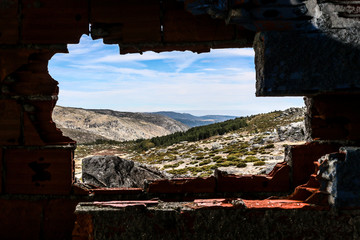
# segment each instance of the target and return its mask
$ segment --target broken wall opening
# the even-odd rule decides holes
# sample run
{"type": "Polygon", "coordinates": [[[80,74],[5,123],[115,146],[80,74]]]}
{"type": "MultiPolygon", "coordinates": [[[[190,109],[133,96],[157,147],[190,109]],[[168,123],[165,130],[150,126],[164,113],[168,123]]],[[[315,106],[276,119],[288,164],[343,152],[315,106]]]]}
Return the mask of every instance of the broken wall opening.
{"type": "MultiPolygon", "coordinates": [[[[59,101],[61,105],[63,95],[67,104],[93,109],[101,107],[139,111],[139,105],[141,111],[154,112],[158,106],[173,110],[172,108],[183,104],[188,107],[216,109],[223,106],[228,107],[232,105],[241,109],[242,116],[256,112],[264,112],[266,107],[271,108],[282,108],[293,105],[287,101],[299,103],[288,98],[278,99],[259,99],[254,96],[254,77],[253,53],[251,49],[216,49],[208,53],[172,52],[160,53],[146,52],[141,55],[133,54],[119,56],[117,47],[102,45],[101,40],[93,41],[88,37],[83,36],[79,45],[69,45],[69,54],[55,55],[49,63],[49,73],[60,82],[59,101]],[[167,104],[160,105],[163,101],[167,104]]],[[[274,147],[273,140],[279,136],[270,127],[265,137],[260,133],[250,137],[229,133],[226,141],[218,148],[216,141],[204,139],[199,145],[190,143],[183,146],[179,143],[170,149],[146,149],[146,153],[123,152],[132,147],[131,143],[121,144],[112,141],[132,140],[129,132],[134,132],[133,136],[144,137],[141,132],[136,134],[137,128],[125,130],[126,124],[114,117],[133,117],[134,113],[130,114],[123,112],[114,113],[106,110],[87,111],[82,109],[69,109],[58,107],[54,111],[57,121],[57,126],[64,132],[70,134],[78,143],[75,153],[75,176],[81,180],[81,158],[91,155],[115,155],[154,166],[177,176],[206,177],[213,175],[216,168],[232,174],[268,174],[276,164],[284,159],[284,139],[274,147]],[[105,113],[112,115],[103,119],[104,122],[96,122],[96,118],[102,119],[105,113]],[[115,132],[116,124],[123,124],[118,126],[121,131],[115,132]],[[271,156],[275,150],[277,156],[271,156]],[[86,154],[91,148],[92,153],[86,154]],[[85,139],[87,133],[90,139],[85,139]],[[109,144],[94,144],[102,142],[109,144]],[[61,114],[67,114],[66,118],[61,114]]],[[[285,124],[289,119],[284,120],[286,114],[303,121],[303,111],[291,109],[281,117],[277,112],[269,115],[268,121],[272,121],[272,117],[285,124]]],[[[112,182],[111,186],[116,186],[115,179],[100,182],[112,182]]],[[[143,115],[138,118],[144,120],[152,117],[143,115]]],[[[97,180],[91,184],[100,184],[97,180]]],[[[258,131],[251,128],[247,131],[258,131]]],[[[101,187],[110,187],[102,184],[101,187]]],[[[159,126],[149,127],[154,129],[159,126]]],[[[299,127],[299,131],[305,131],[299,127]]]]}
{"type": "MultiPolygon", "coordinates": [[[[101,37],[106,37],[106,41],[118,41],[130,52],[140,52],[146,49],[160,50],[173,49],[181,50],[188,49],[206,50],[213,46],[229,47],[235,45],[242,47],[252,45],[254,33],[243,28],[242,22],[225,28],[224,20],[217,21],[205,16],[197,18],[186,12],[181,1],[137,1],[93,0],[61,1],[49,0],[23,1],[9,0],[0,4],[2,33],[0,37],[1,45],[1,115],[6,117],[1,119],[1,162],[0,166],[1,198],[0,234],[3,239],[69,239],[75,222],[74,210],[79,201],[146,199],[158,195],[165,199],[185,200],[184,195],[189,196],[201,188],[200,197],[205,198],[204,192],[213,193],[209,196],[220,196],[214,191],[215,179],[180,180],[173,182],[160,182],[157,190],[148,195],[141,190],[134,192],[122,189],[98,190],[84,189],[71,182],[71,163],[74,144],[71,140],[62,136],[51,120],[51,112],[57,98],[56,82],[47,75],[46,63],[54,53],[66,51],[66,44],[77,42],[82,34],[88,32],[89,22],[98,24],[101,37]],[[160,29],[166,23],[173,27],[173,42],[160,29]],[[210,33],[217,32],[215,40],[213,34],[197,34],[199,23],[204,23],[210,33]],[[185,193],[176,199],[170,194],[164,193],[164,189],[185,193]],[[191,27],[195,31],[189,32],[181,26],[191,27]],[[167,17],[161,18],[163,11],[167,10],[167,17]],[[131,20],[126,25],[121,23],[127,19],[131,20]],[[220,31],[214,30],[213,26],[219,26],[220,31]],[[155,30],[147,35],[149,29],[155,30]],[[162,25],[161,19],[167,19],[162,25]],[[150,42],[146,36],[151,36],[150,42]]],[[[347,106],[355,106],[359,102],[358,91],[358,63],[356,55],[350,58],[342,57],[346,64],[341,65],[337,58],[332,59],[331,57],[321,62],[329,72],[319,72],[320,76],[334,76],[334,81],[320,89],[309,89],[309,122],[314,131],[312,136],[319,140],[306,145],[290,149],[294,162],[292,174],[302,177],[302,165],[308,171],[306,163],[317,160],[321,156],[331,152],[337,152],[339,145],[358,143],[358,116],[347,106]],[[343,78],[343,73],[354,74],[354,79],[343,78]],[[346,71],[349,65],[356,71],[346,71]],[[333,101],[337,95],[341,101],[333,101]]],[[[298,189],[292,201],[288,199],[282,201],[274,200],[247,202],[245,210],[239,215],[227,225],[234,233],[241,234],[249,231],[239,231],[239,226],[254,227],[247,237],[254,237],[261,229],[266,237],[269,232],[284,233],[280,231],[273,231],[275,225],[286,229],[285,236],[301,238],[305,235],[317,237],[325,233],[331,238],[330,231],[350,238],[359,235],[357,211],[338,211],[335,215],[327,209],[328,193],[316,194],[319,188],[311,184],[319,183],[314,175],[308,185],[298,189]],[[303,221],[301,216],[308,220],[323,215],[320,221],[303,221]],[[300,217],[299,224],[292,224],[295,217],[300,217]],[[259,222],[272,229],[259,227],[259,222]],[[259,221],[264,216],[268,216],[265,221],[259,221]],[[303,229],[304,223],[308,224],[309,228],[303,229]],[[236,221],[244,218],[246,222],[236,221]],[[312,208],[308,212],[303,208],[312,208]],[[269,224],[276,220],[276,225],[269,224]],[[319,208],[323,204],[326,208],[319,208]]],[[[237,18],[245,15],[234,14],[230,20],[246,20],[247,24],[255,23],[264,34],[260,34],[267,44],[258,55],[260,59],[267,56],[260,53],[272,52],[272,56],[284,60],[278,52],[269,50],[273,46],[292,46],[297,36],[265,31],[274,30],[303,31],[302,35],[317,39],[313,31],[326,32],[330,30],[336,35],[347,36],[341,40],[346,51],[338,43],[329,48],[324,44],[312,51],[304,47],[292,48],[299,56],[316,54],[319,49],[325,50],[332,49],[333,53],[357,53],[358,12],[353,3],[337,3],[324,1],[320,4],[309,2],[300,5],[300,9],[308,9],[308,17],[300,22],[293,18],[259,19],[247,14],[245,19],[237,18]],[[285,41],[273,41],[273,45],[267,41],[275,40],[279,37],[285,41]],[[309,30],[301,26],[314,26],[309,30]]],[[[193,225],[198,215],[215,220],[215,224],[232,218],[211,218],[216,211],[224,216],[224,207],[230,207],[230,213],[234,213],[234,208],[244,206],[238,199],[212,200],[192,202],[195,207],[210,206],[210,211],[196,210],[189,214],[184,214],[176,206],[172,212],[164,211],[167,216],[182,216],[181,232],[187,229],[191,237],[199,231],[193,225]]],[[[267,185],[257,178],[236,180],[231,177],[223,177],[223,191],[243,191],[246,187],[267,185]]],[[[89,211],[84,210],[84,215],[78,211],[78,226],[84,232],[74,232],[73,237],[87,237],[97,230],[89,211]]],[[[279,91],[284,89],[284,77],[279,85],[272,80],[271,67],[264,70],[266,92],[273,82],[279,91]]],[[[256,2],[243,9],[241,1],[236,1],[236,13],[256,11],[261,4],[256,2]]],[[[130,215],[145,213],[150,217],[155,215],[144,210],[145,203],[135,203],[139,207],[131,208],[130,215]]],[[[158,235],[169,221],[163,221],[161,226],[156,219],[152,228],[158,235]]],[[[121,225],[107,227],[114,233],[122,234],[124,229],[121,225]]],[[[127,203],[122,202],[120,211],[128,211],[127,206],[134,206],[133,202],[127,203]]],[[[290,6],[287,10],[294,14],[305,12],[293,11],[298,6],[290,6]]],[[[292,78],[299,80],[297,72],[288,71],[292,78]]],[[[228,228],[223,232],[219,231],[219,236],[229,233],[228,228]]],[[[315,78],[319,82],[327,83],[326,79],[315,78]]],[[[308,80],[313,81],[311,71],[308,80]]],[[[208,223],[203,218],[199,223],[208,223]]],[[[170,234],[176,232],[170,227],[170,234]]],[[[342,152],[338,160],[343,160],[342,152]]],[[[211,14],[219,15],[215,10],[211,14]]],[[[146,219],[140,214],[139,219],[146,219]]]]}

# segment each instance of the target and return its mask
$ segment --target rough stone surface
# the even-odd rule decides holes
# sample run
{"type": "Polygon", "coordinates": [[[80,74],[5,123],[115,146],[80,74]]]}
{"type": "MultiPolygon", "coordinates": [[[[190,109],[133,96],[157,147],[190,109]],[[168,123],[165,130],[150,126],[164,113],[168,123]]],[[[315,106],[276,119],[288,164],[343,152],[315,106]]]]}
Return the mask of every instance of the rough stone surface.
{"type": "Polygon", "coordinates": [[[264,206],[257,209],[251,208],[244,209],[220,207],[210,208],[206,207],[194,210],[187,207],[188,203],[184,202],[175,202],[173,203],[160,203],[146,208],[142,206],[134,207],[114,208],[84,204],[79,204],[76,209],[77,219],[77,229],[85,229],[77,233],[78,236],[84,235],[99,239],[184,239],[262,239],[266,240],[275,239],[355,239],[359,237],[359,211],[333,213],[329,211],[322,211],[310,209],[288,209],[284,208],[268,209],[264,206]],[[90,231],[86,232],[89,228],[89,222],[91,222],[90,231]]]}
{"type": "Polygon", "coordinates": [[[82,179],[85,184],[89,184],[94,185],[98,187],[103,187],[118,188],[122,187],[129,188],[136,188],[138,187],[143,188],[146,179],[159,179],[169,177],[169,175],[153,169],[132,161],[123,159],[116,156],[94,156],[83,159],[82,164],[82,170],[83,172],[82,179]]]}
{"type": "Polygon", "coordinates": [[[318,33],[306,33],[264,32],[260,33],[256,36],[254,45],[256,56],[255,55],[256,69],[256,92],[257,96],[308,96],[325,92],[359,92],[360,88],[358,59],[360,59],[360,51],[358,47],[353,46],[359,44],[357,40],[351,41],[347,36],[358,36],[360,30],[354,29],[350,35],[348,31],[339,31],[336,39],[332,34],[318,33]]]}
{"type": "Polygon", "coordinates": [[[343,207],[360,207],[360,183],[359,179],[360,167],[359,163],[360,155],[360,147],[344,147],[340,149],[340,153],[328,154],[320,159],[321,164],[320,166],[321,186],[320,190],[327,192],[329,195],[329,202],[332,206],[340,208],[343,207]]]}
{"type": "Polygon", "coordinates": [[[292,123],[288,125],[279,127],[277,130],[277,131],[279,138],[280,141],[286,141],[284,140],[291,141],[304,141],[305,139],[305,127],[304,122],[295,122],[297,123],[292,123]]]}

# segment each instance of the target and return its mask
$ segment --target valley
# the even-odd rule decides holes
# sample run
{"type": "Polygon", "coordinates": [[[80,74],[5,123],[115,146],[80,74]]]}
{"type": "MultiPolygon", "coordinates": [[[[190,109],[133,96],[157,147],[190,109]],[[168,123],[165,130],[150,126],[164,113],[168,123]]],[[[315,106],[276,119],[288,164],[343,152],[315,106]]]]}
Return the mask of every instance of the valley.
{"type": "Polygon", "coordinates": [[[284,160],[284,150],[286,145],[303,144],[305,140],[304,119],[304,109],[300,108],[292,108],[284,111],[277,111],[265,114],[260,114],[251,116],[244,118],[247,125],[236,130],[227,132],[221,135],[216,135],[197,141],[182,141],[168,145],[156,146],[152,143],[152,139],[120,142],[120,141],[99,139],[92,143],[78,144],[75,154],[76,177],[81,180],[81,160],[86,157],[100,155],[113,155],[125,159],[131,160],[142,164],[165,172],[169,174],[173,177],[189,177],[196,176],[205,177],[213,174],[215,169],[221,170],[231,174],[264,174],[270,172],[275,164],[284,160]],[[148,148],[141,147],[145,144],[148,148]]]}

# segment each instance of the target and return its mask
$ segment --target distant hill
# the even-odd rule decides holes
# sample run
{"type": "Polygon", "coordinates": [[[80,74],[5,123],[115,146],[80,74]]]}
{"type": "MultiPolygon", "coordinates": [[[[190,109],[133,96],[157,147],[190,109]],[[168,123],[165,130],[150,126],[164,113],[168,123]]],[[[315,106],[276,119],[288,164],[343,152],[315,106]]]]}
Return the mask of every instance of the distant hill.
{"type": "Polygon", "coordinates": [[[169,111],[162,111],[158,112],[154,112],[154,114],[156,114],[169,117],[178,121],[190,127],[194,127],[207,125],[215,123],[222,122],[228,120],[237,118],[235,117],[237,116],[216,115],[195,116],[187,113],[180,113],[169,111]]]}
{"type": "Polygon", "coordinates": [[[157,114],[145,113],[121,112],[110,110],[86,109],[66,107],[56,106],[53,112],[53,119],[57,126],[59,128],[63,131],[64,135],[68,136],[80,143],[86,143],[93,142],[99,139],[104,140],[110,140],[123,141],[134,140],[142,138],[146,139],[154,137],[166,135],[181,131],[185,131],[189,129],[189,127],[171,118],[157,114]]]}
{"type": "MultiPolygon", "coordinates": [[[[178,132],[165,136],[155,137],[149,140],[138,140],[138,146],[140,150],[146,150],[147,146],[167,146],[185,141],[193,142],[209,138],[213,136],[220,135],[233,131],[239,130],[246,131],[250,133],[266,132],[268,133],[272,132],[280,126],[284,126],[296,122],[303,121],[305,108],[290,108],[283,111],[275,111],[267,113],[253,115],[246,117],[241,117],[203,126],[194,127],[184,132],[178,132]],[[147,145],[150,141],[153,144],[147,145]]],[[[286,132],[285,128],[280,131],[286,132]]]]}

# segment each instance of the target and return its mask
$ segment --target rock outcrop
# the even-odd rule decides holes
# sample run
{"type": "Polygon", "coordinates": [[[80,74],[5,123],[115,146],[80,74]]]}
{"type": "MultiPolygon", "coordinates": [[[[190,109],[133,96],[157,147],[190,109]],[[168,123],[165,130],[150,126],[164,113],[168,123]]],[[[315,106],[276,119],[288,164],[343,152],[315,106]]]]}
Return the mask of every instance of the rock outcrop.
{"type": "Polygon", "coordinates": [[[118,156],[92,156],[94,157],[89,157],[82,160],[82,179],[83,183],[93,185],[99,187],[117,188],[121,187],[130,188],[143,188],[146,180],[155,179],[168,178],[171,176],[168,174],[160,171],[139,163],[117,157],[118,156]]]}
{"type": "Polygon", "coordinates": [[[279,141],[293,141],[291,142],[300,141],[304,141],[306,136],[305,132],[305,125],[303,121],[299,122],[292,123],[288,125],[279,127],[277,130],[279,141]]]}

